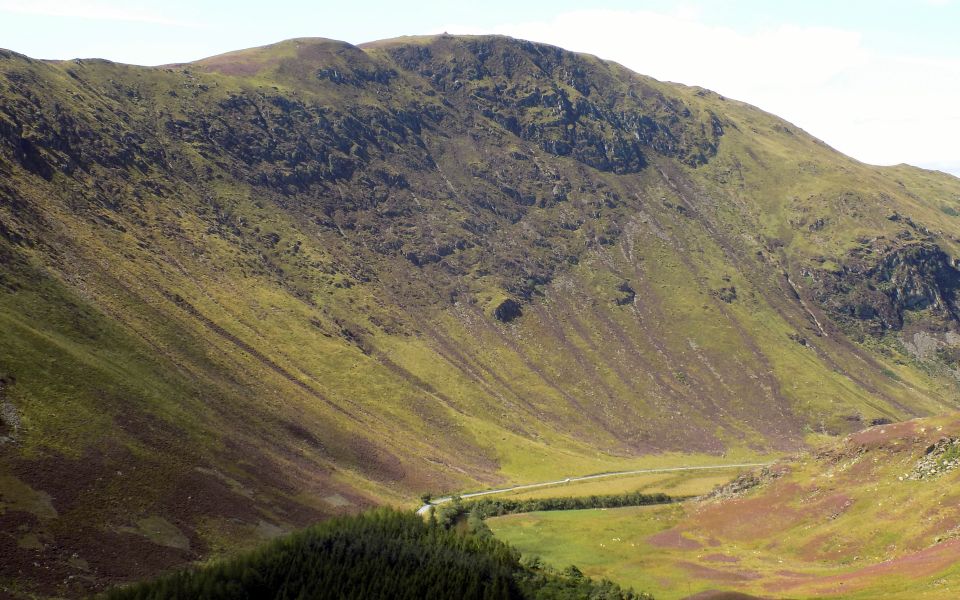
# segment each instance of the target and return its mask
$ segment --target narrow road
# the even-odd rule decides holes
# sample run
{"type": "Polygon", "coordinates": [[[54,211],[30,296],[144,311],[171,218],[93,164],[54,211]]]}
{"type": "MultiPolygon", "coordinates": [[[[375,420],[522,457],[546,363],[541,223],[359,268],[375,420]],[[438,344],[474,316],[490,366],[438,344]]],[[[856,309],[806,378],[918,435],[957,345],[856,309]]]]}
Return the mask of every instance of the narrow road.
{"type": "MultiPolygon", "coordinates": [[[[464,499],[519,490],[531,489],[588,480],[627,475],[684,471],[727,469],[769,466],[772,462],[766,463],[747,463],[701,466],[674,467],[654,469],[645,469],[611,472],[568,478],[552,481],[520,485],[509,487],[462,494],[460,498],[464,499]]],[[[451,501],[454,496],[436,498],[420,507],[416,512],[420,515],[426,514],[431,507],[451,501]]]]}

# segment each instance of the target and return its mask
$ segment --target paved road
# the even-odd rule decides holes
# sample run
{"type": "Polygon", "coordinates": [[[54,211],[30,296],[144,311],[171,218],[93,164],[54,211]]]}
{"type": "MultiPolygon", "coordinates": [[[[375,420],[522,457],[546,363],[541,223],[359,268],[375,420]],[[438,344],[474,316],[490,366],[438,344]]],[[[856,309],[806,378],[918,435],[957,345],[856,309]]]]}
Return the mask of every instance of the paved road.
{"type": "MultiPolygon", "coordinates": [[[[687,466],[653,469],[644,469],[603,473],[562,479],[553,481],[542,482],[462,494],[460,497],[464,499],[519,490],[530,489],[575,482],[609,477],[638,474],[719,469],[756,467],[768,466],[774,463],[742,463],[738,464],[711,465],[705,466],[687,466]]],[[[452,501],[452,495],[433,499],[431,503],[425,504],[417,510],[417,514],[423,515],[427,513],[430,507],[452,501]]]]}

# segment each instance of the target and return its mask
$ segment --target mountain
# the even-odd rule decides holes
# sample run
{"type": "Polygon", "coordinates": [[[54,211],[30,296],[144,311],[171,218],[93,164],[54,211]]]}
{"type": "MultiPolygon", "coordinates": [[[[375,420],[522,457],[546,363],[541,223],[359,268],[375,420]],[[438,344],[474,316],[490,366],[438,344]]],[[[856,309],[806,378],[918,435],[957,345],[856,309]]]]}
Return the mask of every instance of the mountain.
{"type": "Polygon", "coordinates": [[[39,61],[8,51],[0,53],[0,516],[0,584],[6,592],[77,595],[234,550],[328,516],[374,505],[408,503],[420,494],[614,469],[651,460],[683,461],[782,454],[820,437],[958,408],[960,179],[930,170],[862,165],[775,116],[700,88],[659,82],[597,58],[510,38],[439,36],[351,45],[317,38],[293,40],[180,65],[146,68],[95,60],[39,61]]]}

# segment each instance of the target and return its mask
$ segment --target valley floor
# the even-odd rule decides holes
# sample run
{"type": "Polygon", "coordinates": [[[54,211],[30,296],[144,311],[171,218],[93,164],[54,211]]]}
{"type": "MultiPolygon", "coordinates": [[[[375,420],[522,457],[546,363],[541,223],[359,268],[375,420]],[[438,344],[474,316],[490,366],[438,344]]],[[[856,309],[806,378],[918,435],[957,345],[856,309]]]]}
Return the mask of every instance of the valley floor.
{"type": "Polygon", "coordinates": [[[677,600],[709,590],[732,590],[768,598],[907,598],[948,599],[960,595],[960,499],[957,495],[958,454],[960,419],[943,417],[877,427],[849,436],[840,444],[776,465],[759,478],[759,483],[747,491],[728,489],[716,497],[669,505],[513,514],[486,521],[496,536],[519,549],[526,556],[538,556],[548,564],[561,569],[573,563],[586,574],[652,593],[658,599],[677,600]]]}
{"type": "Polygon", "coordinates": [[[678,600],[700,592],[719,589],[743,591],[769,597],[808,597],[877,598],[877,586],[860,589],[869,578],[883,578],[883,598],[955,598],[960,587],[960,567],[954,565],[926,577],[916,579],[899,575],[912,563],[925,572],[946,560],[955,560],[960,544],[945,544],[934,551],[906,559],[878,563],[825,565],[772,553],[762,553],[750,547],[722,545],[701,547],[698,543],[669,531],[683,516],[684,507],[672,505],[529,513],[500,517],[487,521],[496,536],[516,547],[526,556],[538,556],[557,568],[575,563],[585,574],[595,578],[608,578],[622,585],[649,592],[661,600],[678,600]],[[839,592],[823,595],[812,590],[824,590],[828,585],[839,592]],[[847,584],[854,590],[849,593],[840,592],[847,584]]]}

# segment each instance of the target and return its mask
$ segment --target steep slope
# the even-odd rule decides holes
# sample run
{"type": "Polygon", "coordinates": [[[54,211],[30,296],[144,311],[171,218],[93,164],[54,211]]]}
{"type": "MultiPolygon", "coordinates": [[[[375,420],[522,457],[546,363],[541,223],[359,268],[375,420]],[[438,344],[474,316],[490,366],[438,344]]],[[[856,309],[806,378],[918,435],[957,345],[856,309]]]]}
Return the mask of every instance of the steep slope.
{"type": "Polygon", "coordinates": [[[743,477],[702,500],[668,508],[620,509],[602,514],[596,511],[515,515],[489,521],[497,536],[515,543],[525,553],[543,549],[542,556],[549,563],[561,564],[570,557],[553,553],[589,555],[594,565],[581,564],[587,574],[607,576],[622,584],[643,586],[659,598],[681,598],[698,591],[733,590],[770,598],[955,598],[960,580],[960,508],[957,483],[960,476],[960,419],[954,415],[872,427],[821,449],[777,464],[761,473],[743,477]],[[616,532],[613,544],[606,532],[616,532]]]}
{"type": "Polygon", "coordinates": [[[438,36],[353,45],[324,40],[296,40],[180,65],[149,69],[92,60],[45,63],[5,51],[0,59],[0,373],[3,552],[3,585],[73,593],[223,551],[333,513],[439,490],[608,469],[661,453],[768,453],[796,449],[810,433],[840,434],[882,421],[956,408],[957,253],[960,180],[907,167],[884,169],[859,164],[775,117],[704,90],[660,83],[599,59],[508,38],[438,36]]]}

